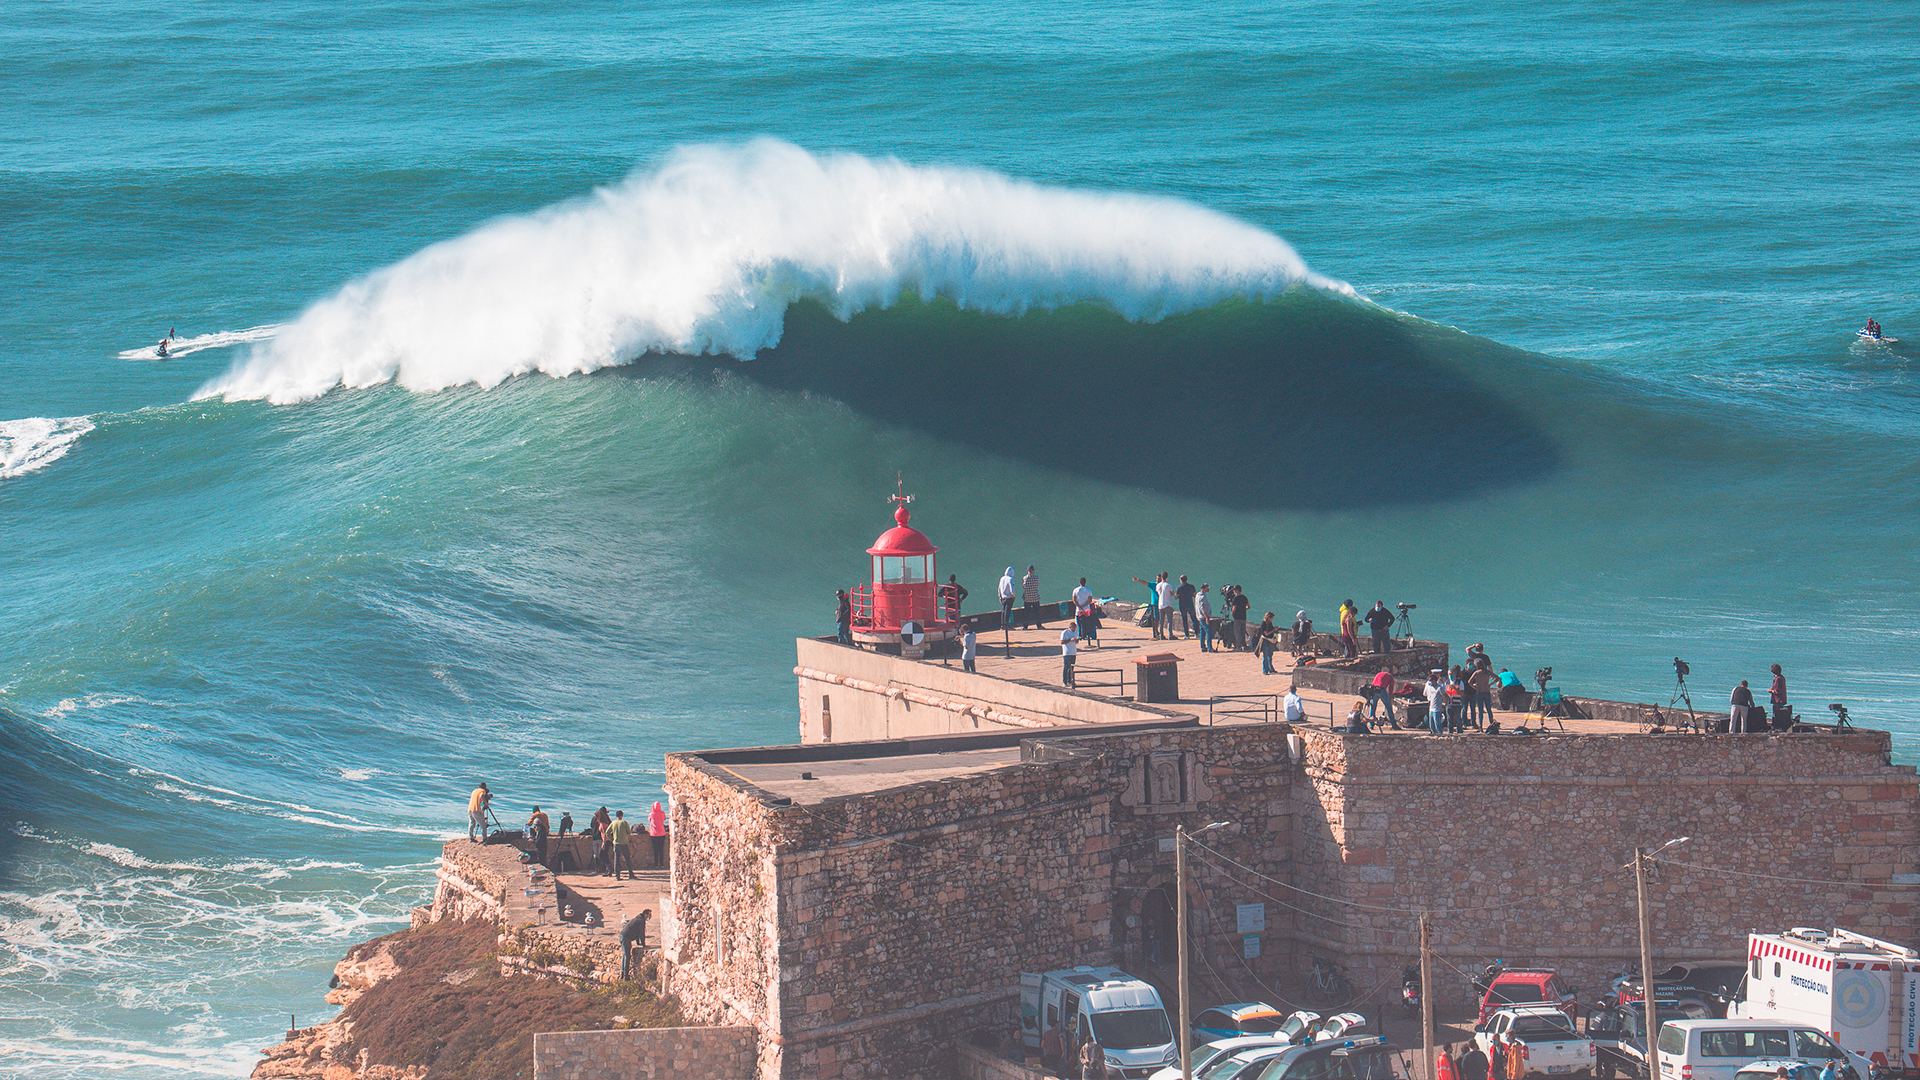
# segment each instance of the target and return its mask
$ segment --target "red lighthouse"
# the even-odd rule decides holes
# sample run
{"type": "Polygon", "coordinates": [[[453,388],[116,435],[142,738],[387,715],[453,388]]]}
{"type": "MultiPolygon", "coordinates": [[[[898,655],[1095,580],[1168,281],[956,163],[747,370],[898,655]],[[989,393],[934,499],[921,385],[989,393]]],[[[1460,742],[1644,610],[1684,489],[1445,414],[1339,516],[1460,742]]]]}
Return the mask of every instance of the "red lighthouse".
{"type": "Polygon", "coordinates": [[[857,641],[870,644],[899,644],[906,650],[925,642],[952,638],[958,621],[940,598],[936,559],[937,547],[920,531],[911,527],[908,505],[914,498],[899,491],[887,499],[897,504],[894,514],[896,526],[880,535],[867,551],[871,558],[872,584],[856,586],[853,592],[853,635],[857,641]],[[911,630],[903,637],[902,627],[913,623],[923,638],[913,642],[911,630]]]}

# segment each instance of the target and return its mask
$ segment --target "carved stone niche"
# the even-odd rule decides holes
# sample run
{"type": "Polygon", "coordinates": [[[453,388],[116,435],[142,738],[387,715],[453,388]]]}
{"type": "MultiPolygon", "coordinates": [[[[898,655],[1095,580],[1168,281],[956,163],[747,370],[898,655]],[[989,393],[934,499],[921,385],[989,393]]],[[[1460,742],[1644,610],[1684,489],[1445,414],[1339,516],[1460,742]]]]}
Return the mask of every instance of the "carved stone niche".
{"type": "Polygon", "coordinates": [[[1196,754],[1184,751],[1170,750],[1145,753],[1136,757],[1130,767],[1128,787],[1120,802],[1138,813],[1178,813],[1194,811],[1212,796],[1196,754]]]}

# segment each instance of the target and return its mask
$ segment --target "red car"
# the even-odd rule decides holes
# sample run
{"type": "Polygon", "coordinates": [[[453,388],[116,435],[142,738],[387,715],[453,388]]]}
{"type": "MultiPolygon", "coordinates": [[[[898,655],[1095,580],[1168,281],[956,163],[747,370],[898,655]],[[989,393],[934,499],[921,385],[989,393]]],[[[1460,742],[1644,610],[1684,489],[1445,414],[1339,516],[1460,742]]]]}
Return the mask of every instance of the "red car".
{"type": "Polygon", "coordinates": [[[1484,1024],[1495,1011],[1504,1007],[1518,1005],[1550,1005],[1558,1008],[1574,1019],[1578,1010],[1575,990],[1560,980],[1554,969],[1507,969],[1497,974],[1489,984],[1481,1002],[1476,1024],[1484,1024]]]}

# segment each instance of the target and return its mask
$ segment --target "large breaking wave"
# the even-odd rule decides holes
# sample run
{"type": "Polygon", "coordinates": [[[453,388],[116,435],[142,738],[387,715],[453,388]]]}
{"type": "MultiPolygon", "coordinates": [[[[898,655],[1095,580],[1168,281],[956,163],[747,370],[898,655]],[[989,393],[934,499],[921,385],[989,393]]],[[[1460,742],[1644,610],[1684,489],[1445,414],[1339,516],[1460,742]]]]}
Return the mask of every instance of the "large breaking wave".
{"type": "Polygon", "coordinates": [[[1134,321],[1152,321],[1235,298],[1266,301],[1302,284],[1350,294],[1346,285],[1313,274],[1285,240],[1247,223],[1178,199],[1041,186],[980,169],[925,167],[849,154],[816,155],[784,142],[763,139],[742,145],[682,148],[657,169],[533,214],[495,221],[351,283],[317,304],[195,395],[289,402],[392,380],[419,392],[466,384],[490,385],[535,370],[555,376],[585,372],[653,353],[749,357],[778,343],[789,305],[809,299],[842,319],[910,295],[1000,315],[1092,302],[1134,321]]]}

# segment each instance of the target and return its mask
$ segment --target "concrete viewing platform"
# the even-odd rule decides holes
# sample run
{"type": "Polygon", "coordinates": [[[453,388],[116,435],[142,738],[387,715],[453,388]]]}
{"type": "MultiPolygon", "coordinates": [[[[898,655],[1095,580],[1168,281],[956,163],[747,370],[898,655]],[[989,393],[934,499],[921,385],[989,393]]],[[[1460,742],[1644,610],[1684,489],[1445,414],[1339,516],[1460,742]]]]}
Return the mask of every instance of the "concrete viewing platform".
{"type": "MultiPolygon", "coordinates": [[[[1258,653],[1216,650],[1202,653],[1198,638],[1154,639],[1149,629],[1134,625],[1130,617],[1102,619],[1098,645],[1081,647],[1076,660],[1076,688],[1083,693],[1138,699],[1138,659],[1166,653],[1178,657],[1179,699],[1156,703],[1163,708],[1195,714],[1203,724],[1253,723],[1265,721],[1254,699],[1283,696],[1296,682],[1306,707],[1306,723],[1343,726],[1352,701],[1365,694],[1327,689],[1329,672],[1358,671],[1370,679],[1379,666],[1362,636],[1360,657],[1351,664],[1339,660],[1337,648],[1326,648],[1331,636],[1316,633],[1323,653],[1305,666],[1284,650],[1274,654],[1275,675],[1263,675],[1258,653]]],[[[1060,632],[1071,620],[1055,619],[1040,628],[982,631],[978,636],[977,674],[1061,686],[1062,664],[1060,632]]],[[[1593,715],[1531,719],[1539,714],[1499,708],[1496,700],[1495,717],[1505,731],[1521,727],[1584,734],[1635,734],[1648,730],[1645,722],[1593,715]]],[[[960,668],[957,651],[948,655],[927,657],[922,663],[960,668]]],[[[1425,734],[1424,729],[1403,732],[1380,725],[1374,730],[1381,734],[1425,734]]],[[[1695,709],[1697,716],[1724,718],[1724,709],[1695,709]]],[[[1420,641],[1423,651],[1437,649],[1445,656],[1445,644],[1420,641]]],[[[1421,680],[1425,674],[1402,673],[1402,684],[1421,680]]],[[[1524,680],[1531,672],[1514,669],[1524,680]]],[[[1407,642],[1394,642],[1404,653],[1407,642]]],[[[1405,699],[1395,699],[1396,711],[1405,699]]]]}

